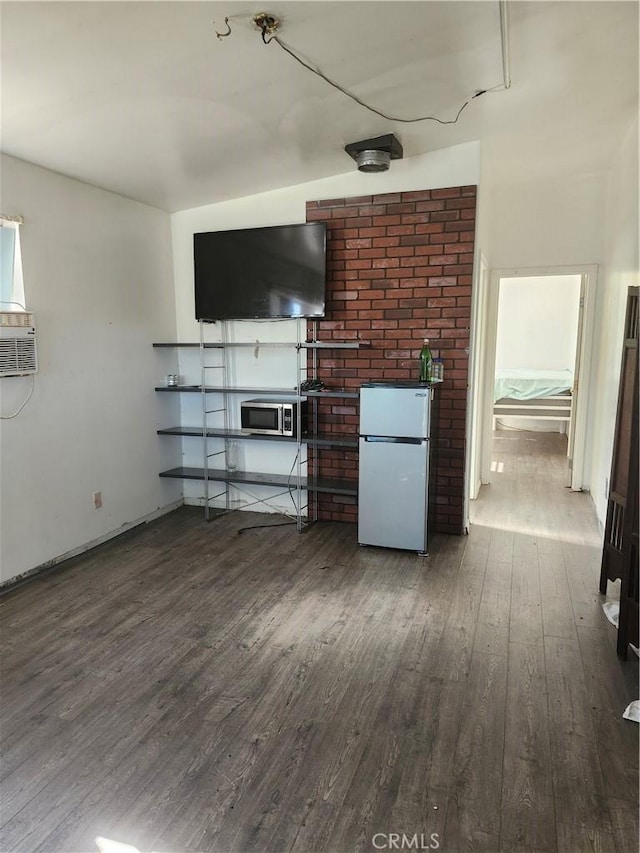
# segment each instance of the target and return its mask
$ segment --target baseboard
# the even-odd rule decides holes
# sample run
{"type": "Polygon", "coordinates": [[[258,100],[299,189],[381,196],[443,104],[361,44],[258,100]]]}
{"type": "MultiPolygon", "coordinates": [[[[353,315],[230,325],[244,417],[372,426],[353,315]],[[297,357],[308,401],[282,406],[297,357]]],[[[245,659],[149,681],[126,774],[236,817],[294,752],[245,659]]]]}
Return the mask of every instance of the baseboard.
{"type": "Polygon", "coordinates": [[[158,518],[175,510],[184,504],[183,498],[133,521],[120,526],[119,528],[67,552],[34,568],[0,583],[0,596],[28,582],[44,575],[64,568],[63,564],[76,557],[119,537],[131,532],[136,528],[153,521],[158,518]]]}

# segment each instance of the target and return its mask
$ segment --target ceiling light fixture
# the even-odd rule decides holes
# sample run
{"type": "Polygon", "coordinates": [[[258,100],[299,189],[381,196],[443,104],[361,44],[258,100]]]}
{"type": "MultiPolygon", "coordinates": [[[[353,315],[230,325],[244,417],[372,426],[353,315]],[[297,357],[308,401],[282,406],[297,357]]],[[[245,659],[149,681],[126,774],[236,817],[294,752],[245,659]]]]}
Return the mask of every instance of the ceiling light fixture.
{"type": "Polygon", "coordinates": [[[403,159],[403,147],[393,133],[381,136],[347,144],[345,148],[346,153],[356,161],[359,171],[366,172],[380,172],[389,170],[391,159],[403,159]]]}

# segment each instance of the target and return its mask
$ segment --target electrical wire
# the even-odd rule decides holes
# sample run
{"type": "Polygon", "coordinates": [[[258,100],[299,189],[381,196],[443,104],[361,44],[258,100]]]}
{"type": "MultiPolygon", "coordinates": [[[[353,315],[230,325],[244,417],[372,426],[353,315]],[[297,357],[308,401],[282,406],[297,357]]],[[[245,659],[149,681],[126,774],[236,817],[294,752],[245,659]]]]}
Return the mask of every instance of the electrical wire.
{"type": "Polygon", "coordinates": [[[29,392],[26,398],[16,411],[11,415],[0,415],[0,419],[12,419],[16,417],[20,414],[31,398],[33,394],[35,385],[35,375],[31,374],[31,387],[29,392]]]}
{"type": "Polygon", "coordinates": [[[264,44],[268,45],[275,40],[278,46],[302,66],[322,79],[331,86],[367,110],[387,120],[400,123],[415,123],[425,121],[433,121],[443,125],[455,124],[464,110],[472,100],[489,91],[495,91],[499,88],[506,88],[501,86],[480,90],[466,100],[458,110],[454,119],[446,120],[430,115],[411,118],[407,118],[390,115],[366,103],[357,96],[330,78],[320,69],[308,63],[276,35],[266,38],[266,28],[262,27],[262,40],[264,44]]]}

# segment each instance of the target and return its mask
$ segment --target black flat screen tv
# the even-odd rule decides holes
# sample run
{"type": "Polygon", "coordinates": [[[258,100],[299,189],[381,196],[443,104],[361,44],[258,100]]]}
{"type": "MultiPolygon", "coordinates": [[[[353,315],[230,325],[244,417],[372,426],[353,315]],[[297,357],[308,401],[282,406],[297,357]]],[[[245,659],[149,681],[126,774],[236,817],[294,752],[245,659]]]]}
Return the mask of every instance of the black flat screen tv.
{"type": "Polygon", "coordinates": [[[322,222],[200,233],[194,234],[195,304],[196,319],[203,321],[308,317],[323,317],[325,310],[326,248],[326,224],[322,222]]]}

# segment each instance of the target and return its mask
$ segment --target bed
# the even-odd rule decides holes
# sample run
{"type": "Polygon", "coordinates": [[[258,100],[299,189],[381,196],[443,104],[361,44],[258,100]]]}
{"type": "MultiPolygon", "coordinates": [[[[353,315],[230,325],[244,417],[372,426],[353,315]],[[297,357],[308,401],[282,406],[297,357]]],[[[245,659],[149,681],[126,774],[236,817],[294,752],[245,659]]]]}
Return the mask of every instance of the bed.
{"type": "Polygon", "coordinates": [[[493,418],[493,427],[494,431],[500,418],[509,418],[530,419],[559,422],[566,429],[572,417],[572,401],[573,371],[569,369],[496,368],[495,376],[493,418]]]}

